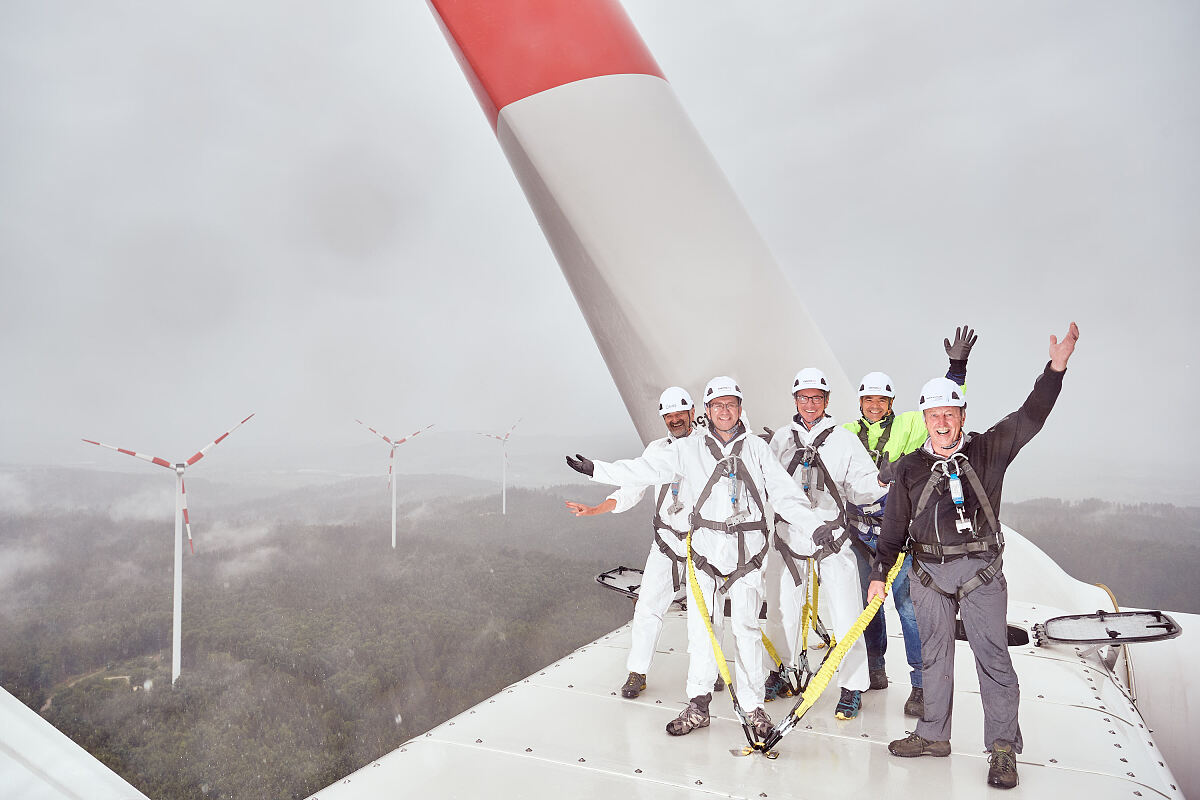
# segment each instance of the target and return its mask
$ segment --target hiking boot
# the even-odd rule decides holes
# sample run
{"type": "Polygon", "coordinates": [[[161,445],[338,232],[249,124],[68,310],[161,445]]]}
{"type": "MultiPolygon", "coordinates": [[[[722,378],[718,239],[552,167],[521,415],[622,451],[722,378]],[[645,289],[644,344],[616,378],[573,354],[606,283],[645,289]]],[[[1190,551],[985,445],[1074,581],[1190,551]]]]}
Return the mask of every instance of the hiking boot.
{"type": "Polygon", "coordinates": [[[771,671],[768,676],[764,688],[764,699],[768,702],[772,701],[778,697],[790,697],[795,694],[791,686],[787,681],[783,679],[779,671],[771,671]]]}
{"type": "Polygon", "coordinates": [[[904,715],[919,718],[923,716],[923,689],[920,687],[913,687],[908,698],[905,703],[904,708],[904,715]]]}
{"type": "Polygon", "coordinates": [[[990,766],[987,779],[988,785],[998,788],[1009,789],[1016,787],[1018,783],[1016,756],[1012,743],[1002,740],[996,740],[993,744],[992,751],[989,760],[990,766]]]}
{"type": "Polygon", "coordinates": [[[693,698],[676,719],[667,724],[666,729],[667,733],[674,736],[680,736],[685,735],[698,728],[705,727],[710,724],[710,719],[708,707],[712,695],[706,695],[693,698]]]}
{"type": "Polygon", "coordinates": [[[749,716],[749,722],[754,731],[755,735],[759,741],[764,741],[774,731],[774,725],[771,720],[762,707],[758,707],[749,716]]]}
{"type": "Polygon", "coordinates": [[[912,732],[906,738],[892,741],[888,746],[889,751],[896,756],[908,758],[923,756],[947,757],[951,751],[949,741],[930,741],[912,732]]]}
{"type": "Polygon", "coordinates": [[[869,669],[869,680],[870,678],[869,690],[879,690],[887,688],[889,684],[885,668],[869,669]]]}
{"type": "Polygon", "coordinates": [[[726,685],[724,680],[722,676],[718,675],[714,684],[713,689],[714,692],[720,692],[724,690],[726,685]]]}
{"type": "Polygon", "coordinates": [[[630,672],[628,677],[621,689],[621,693],[622,697],[630,699],[637,698],[646,688],[646,676],[640,673],[630,672]]]}
{"type": "Polygon", "coordinates": [[[861,691],[857,690],[851,690],[843,688],[841,691],[841,696],[835,710],[835,717],[842,720],[849,720],[857,717],[861,707],[861,691]]]}

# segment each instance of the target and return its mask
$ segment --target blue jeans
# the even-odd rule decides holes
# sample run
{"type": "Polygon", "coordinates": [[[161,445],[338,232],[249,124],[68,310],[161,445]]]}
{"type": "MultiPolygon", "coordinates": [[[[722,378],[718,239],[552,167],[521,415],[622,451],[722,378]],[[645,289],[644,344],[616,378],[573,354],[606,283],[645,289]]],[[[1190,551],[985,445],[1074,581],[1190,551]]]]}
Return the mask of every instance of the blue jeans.
{"type": "MultiPolygon", "coordinates": [[[[900,618],[907,660],[911,669],[910,680],[914,688],[922,688],[922,666],[921,643],[912,600],[909,591],[909,580],[912,556],[908,555],[891,588],[891,595],[900,618]]],[[[864,639],[867,649],[869,670],[884,668],[887,639],[885,618],[881,610],[864,631],[864,639]]],[[[871,564],[860,557],[858,563],[864,601],[868,587],[871,564]]],[[[870,533],[857,532],[859,539],[875,554],[879,530],[873,527],[870,533]]]]}

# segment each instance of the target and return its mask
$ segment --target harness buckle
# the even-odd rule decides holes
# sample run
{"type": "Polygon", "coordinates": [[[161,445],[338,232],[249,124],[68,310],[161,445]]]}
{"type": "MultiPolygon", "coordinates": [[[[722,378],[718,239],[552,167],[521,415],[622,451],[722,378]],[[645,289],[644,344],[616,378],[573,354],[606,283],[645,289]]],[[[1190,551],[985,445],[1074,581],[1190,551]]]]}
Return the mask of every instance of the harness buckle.
{"type": "Polygon", "coordinates": [[[724,524],[726,525],[727,529],[738,525],[749,520],[751,516],[749,510],[742,510],[736,512],[726,519],[724,524]]]}
{"type": "Polygon", "coordinates": [[[684,507],[682,503],[677,500],[667,509],[668,514],[675,515],[682,511],[684,507]]]}

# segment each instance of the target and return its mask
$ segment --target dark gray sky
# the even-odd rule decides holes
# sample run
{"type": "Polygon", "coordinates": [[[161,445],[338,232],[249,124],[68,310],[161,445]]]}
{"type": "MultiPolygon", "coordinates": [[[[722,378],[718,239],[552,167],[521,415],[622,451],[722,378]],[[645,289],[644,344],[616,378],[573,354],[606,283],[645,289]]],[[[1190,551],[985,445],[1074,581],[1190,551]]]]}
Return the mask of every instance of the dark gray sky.
{"type": "MultiPolygon", "coordinates": [[[[81,435],[169,457],[185,457],[252,410],[259,415],[216,453],[231,466],[247,453],[313,469],[329,449],[362,442],[355,416],[398,435],[435,421],[442,431],[506,430],[518,416],[525,435],[634,435],[617,392],[510,169],[427,7],[416,2],[93,3],[17,1],[0,5],[0,352],[5,377],[0,462],[109,465],[122,457],[80,444],[81,435]]],[[[921,382],[943,370],[940,339],[966,320],[981,333],[969,372],[970,427],[982,428],[1019,404],[1045,360],[1048,337],[1078,320],[1083,336],[1059,407],[1010,480],[1013,494],[1200,502],[1186,433],[1198,389],[1193,359],[1200,225],[1200,6],[1189,2],[845,3],[629,0],[628,11],[851,378],[882,368],[899,383],[901,410],[913,407],[921,382]]],[[[781,393],[801,365],[779,364],[781,393]]]]}

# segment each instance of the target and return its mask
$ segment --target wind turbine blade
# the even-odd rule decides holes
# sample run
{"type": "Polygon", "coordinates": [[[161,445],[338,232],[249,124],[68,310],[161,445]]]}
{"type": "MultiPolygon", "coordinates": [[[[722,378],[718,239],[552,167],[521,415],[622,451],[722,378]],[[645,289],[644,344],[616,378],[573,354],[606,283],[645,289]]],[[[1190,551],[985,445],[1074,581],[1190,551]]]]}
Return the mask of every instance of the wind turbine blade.
{"type": "Polygon", "coordinates": [[[389,444],[394,444],[392,440],[387,436],[381,433],[360,420],[356,419],[355,421],[389,444]]]}
{"type": "Polygon", "coordinates": [[[407,436],[396,441],[395,444],[398,445],[403,443],[425,431],[428,430],[435,425],[431,424],[419,430],[412,433],[407,436]]]}
{"type": "Polygon", "coordinates": [[[487,433],[477,432],[477,434],[488,438],[492,438],[502,442],[505,440],[505,437],[493,434],[487,433]]]}
{"type": "Polygon", "coordinates": [[[388,477],[388,489],[390,490],[392,486],[394,466],[395,456],[395,445],[393,445],[389,452],[388,477]]]}
{"type": "Polygon", "coordinates": [[[506,440],[509,438],[517,426],[520,422],[522,418],[518,418],[518,420],[514,424],[504,436],[503,439],[506,440]]]}
{"type": "Polygon", "coordinates": [[[183,519],[187,533],[189,545],[192,555],[194,555],[194,545],[191,532],[189,515],[186,496],[186,491],[184,479],[180,478],[180,488],[182,503],[182,509],[183,519]]]}
{"type": "Polygon", "coordinates": [[[220,436],[200,450],[185,462],[189,466],[195,463],[205,456],[214,446],[222,441],[255,415],[252,413],[228,431],[220,436]]]}
{"type": "Polygon", "coordinates": [[[174,464],[156,456],[148,455],[96,441],[92,440],[82,439],[82,441],[117,451],[167,468],[174,469],[174,464]]]}

